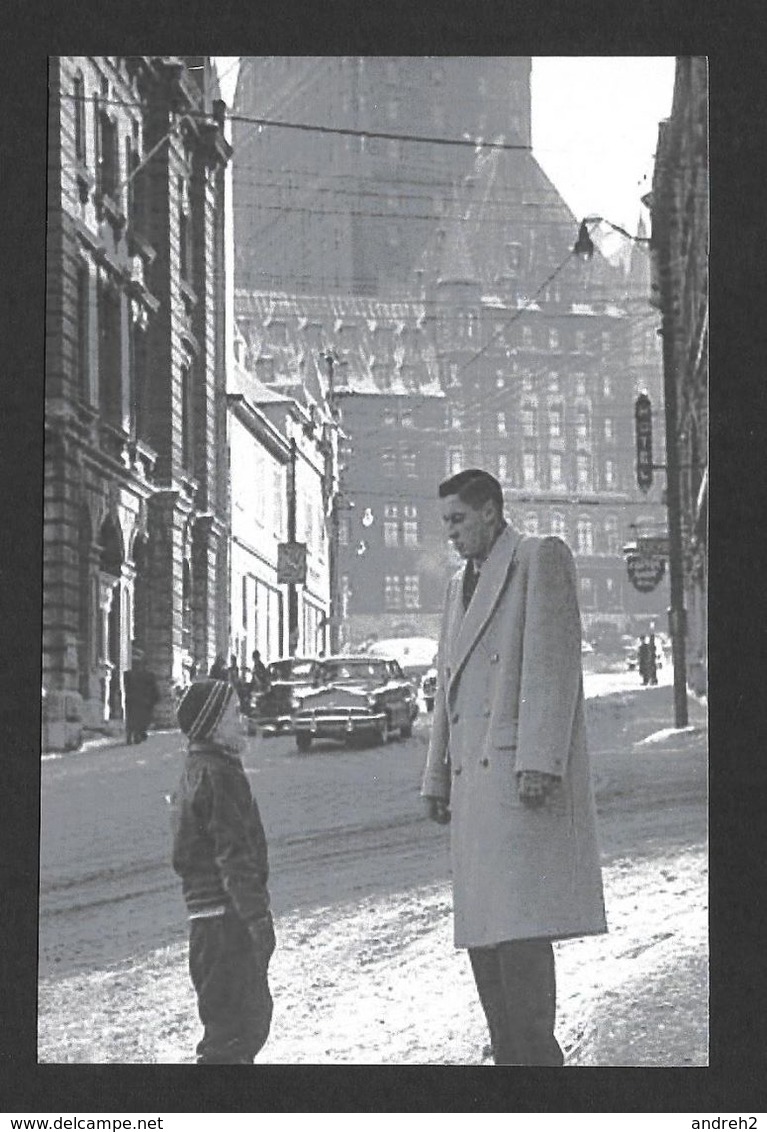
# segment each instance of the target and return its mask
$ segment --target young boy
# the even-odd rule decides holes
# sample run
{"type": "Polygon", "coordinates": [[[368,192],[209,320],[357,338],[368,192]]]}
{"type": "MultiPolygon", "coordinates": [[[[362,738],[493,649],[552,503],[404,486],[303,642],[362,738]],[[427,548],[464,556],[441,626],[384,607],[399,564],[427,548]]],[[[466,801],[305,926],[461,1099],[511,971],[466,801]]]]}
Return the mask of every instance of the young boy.
{"type": "Polygon", "coordinates": [[[206,679],[190,685],[177,709],[179,725],[190,741],[184,767],[173,801],[173,867],[180,876],[190,921],[189,967],[205,1032],[197,1048],[197,1064],[251,1064],[268,1038],[273,1007],[267,979],[268,963],[276,943],[269,906],[267,845],[260,816],[239,756],[245,743],[236,690],[229,682],[206,679]]]}

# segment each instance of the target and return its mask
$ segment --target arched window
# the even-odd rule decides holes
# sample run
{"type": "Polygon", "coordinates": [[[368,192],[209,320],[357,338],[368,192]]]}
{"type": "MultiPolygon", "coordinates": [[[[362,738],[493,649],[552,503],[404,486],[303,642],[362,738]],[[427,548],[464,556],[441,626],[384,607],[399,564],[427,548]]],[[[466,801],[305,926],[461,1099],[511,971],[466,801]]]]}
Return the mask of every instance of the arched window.
{"type": "Polygon", "coordinates": [[[577,553],[583,555],[592,555],[594,551],[593,542],[593,527],[591,519],[587,516],[580,516],[577,521],[577,553]]]}
{"type": "Polygon", "coordinates": [[[561,512],[555,511],[551,513],[551,521],[550,526],[551,534],[562,539],[566,540],[567,534],[566,524],[564,515],[561,512]]]}
{"type": "Polygon", "coordinates": [[[534,536],[538,535],[539,529],[539,520],[537,512],[529,512],[525,514],[523,524],[524,533],[527,535],[534,536]]]}
{"type": "Polygon", "coordinates": [[[605,520],[604,527],[605,544],[606,552],[611,555],[618,554],[620,549],[619,546],[618,521],[616,516],[612,515],[608,515],[605,520]]]}

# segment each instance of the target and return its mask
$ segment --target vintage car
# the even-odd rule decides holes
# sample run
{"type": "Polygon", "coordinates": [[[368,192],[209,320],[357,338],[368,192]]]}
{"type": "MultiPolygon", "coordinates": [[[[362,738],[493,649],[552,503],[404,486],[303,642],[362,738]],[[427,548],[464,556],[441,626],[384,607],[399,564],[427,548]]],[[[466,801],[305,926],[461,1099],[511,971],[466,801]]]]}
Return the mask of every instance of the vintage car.
{"type": "Polygon", "coordinates": [[[303,695],[314,686],[318,663],[315,659],[303,657],[289,657],[270,663],[267,667],[270,679],[270,688],[250,696],[250,705],[246,712],[248,719],[248,730],[252,733],[259,731],[266,736],[292,732],[292,716],[299,706],[303,695]]]}
{"type": "Polygon", "coordinates": [[[434,703],[436,694],[437,678],[437,668],[431,667],[424,674],[421,680],[421,690],[427,711],[432,712],[434,707],[434,703]]]}
{"type": "Polygon", "coordinates": [[[298,750],[307,751],[314,739],[334,739],[351,743],[359,738],[383,743],[395,729],[404,738],[411,736],[413,722],[418,712],[416,689],[404,676],[397,661],[369,656],[340,656],[318,661],[314,690],[303,696],[300,706],[293,716],[293,724],[298,750]]]}

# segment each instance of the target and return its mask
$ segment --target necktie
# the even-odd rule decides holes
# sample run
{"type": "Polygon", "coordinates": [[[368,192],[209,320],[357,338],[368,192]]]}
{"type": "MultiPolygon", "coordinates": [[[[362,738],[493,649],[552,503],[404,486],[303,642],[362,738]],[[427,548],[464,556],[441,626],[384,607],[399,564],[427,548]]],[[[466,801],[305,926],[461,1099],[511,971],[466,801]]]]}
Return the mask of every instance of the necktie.
{"type": "Polygon", "coordinates": [[[463,601],[464,611],[467,609],[472,597],[478,581],[479,576],[479,572],[475,567],[473,561],[468,561],[465,568],[463,580],[463,601]]]}

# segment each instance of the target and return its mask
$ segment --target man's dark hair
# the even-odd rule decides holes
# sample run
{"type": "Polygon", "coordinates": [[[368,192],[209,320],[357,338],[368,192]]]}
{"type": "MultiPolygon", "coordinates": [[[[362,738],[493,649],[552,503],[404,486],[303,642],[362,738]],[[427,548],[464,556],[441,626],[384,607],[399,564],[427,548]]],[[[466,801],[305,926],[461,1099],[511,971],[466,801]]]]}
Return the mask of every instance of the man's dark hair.
{"type": "Polygon", "coordinates": [[[488,499],[496,505],[499,517],[503,516],[503,509],[504,503],[502,489],[498,480],[489,473],[481,469],[466,469],[448,478],[439,485],[438,492],[439,498],[444,498],[451,495],[457,495],[461,501],[478,511],[488,499]]]}

